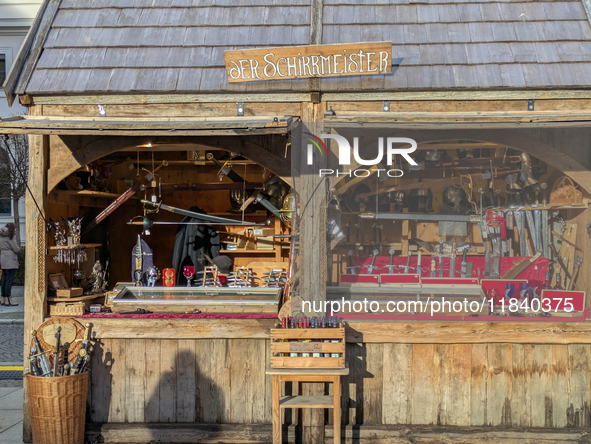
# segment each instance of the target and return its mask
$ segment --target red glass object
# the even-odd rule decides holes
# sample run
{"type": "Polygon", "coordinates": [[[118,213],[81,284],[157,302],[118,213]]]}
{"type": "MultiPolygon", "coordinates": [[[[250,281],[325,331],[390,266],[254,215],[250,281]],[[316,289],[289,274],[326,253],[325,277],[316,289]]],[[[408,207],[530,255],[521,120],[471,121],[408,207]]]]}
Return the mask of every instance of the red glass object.
{"type": "Polygon", "coordinates": [[[488,294],[489,299],[492,299],[495,306],[503,304],[502,303],[502,301],[504,297],[496,288],[491,288],[488,294]]]}
{"type": "Polygon", "coordinates": [[[175,269],[169,268],[163,270],[163,285],[166,287],[171,287],[175,286],[175,269]]]}
{"type": "Polygon", "coordinates": [[[195,267],[193,266],[184,266],[183,269],[183,274],[184,276],[187,280],[187,286],[191,286],[190,283],[191,279],[195,276],[195,267]]]}

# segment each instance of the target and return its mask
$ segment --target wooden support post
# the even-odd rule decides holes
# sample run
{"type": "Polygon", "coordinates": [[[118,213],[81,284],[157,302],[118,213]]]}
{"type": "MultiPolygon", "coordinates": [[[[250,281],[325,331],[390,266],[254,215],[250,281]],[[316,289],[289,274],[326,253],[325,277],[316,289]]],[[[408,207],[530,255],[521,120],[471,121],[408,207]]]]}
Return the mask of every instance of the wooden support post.
{"type": "MultiPolygon", "coordinates": [[[[314,165],[306,167],[307,171],[301,169],[299,196],[300,200],[300,261],[301,265],[300,284],[300,294],[304,299],[312,302],[325,300],[326,290],[327,262],[326,227],[326,187],[321,183],[326,178],[320,178],[317,172],[322,168],[326,168],[326,156],[314,156],[314,165]]],[[[302,413],[303,421],[303,442],[307,444],[324,444],[324,411],[317,409],[307,409],[302,413]]],[[[311,124],[315,127],[307,129],[318,136],[322,131],[322,124],[325,108],[325,103],[302,103],[302,122],[311,124]]],[[[323,395],[324,384],[308,383],[304,385],[304,394],[310,396],[323,395]]]]}
{"type": "MultiPolygon", "coordinates": [[[[29,333],[43,322],[46,312],[46,269],[45,264],[46,238],[45,225],[43,217],[47,214],[46,210],[45,189],[46,174],[45,173],[48,155],[48,136],[38,135],[30,135],[29,140],[29,172],[28,183],[30,190],[44,215],[41,215],[31,195],[27,193],[25,202],[26,210],[26,230],[25,237],[26,241],[24,309],[25,313],[24,324],[24,368],[28,367],[29,363],[27,358],[30,352],[29,347],[31,337],[29,333]]],[[[26,382],[25,381],[23,407],[24,412],[23,429],[23,442],[32,442],[31,426],[26,382]]],[[[34,106],[29,109],[29,114],[35,116],[42,116],[42,106],[34,106]]]]}

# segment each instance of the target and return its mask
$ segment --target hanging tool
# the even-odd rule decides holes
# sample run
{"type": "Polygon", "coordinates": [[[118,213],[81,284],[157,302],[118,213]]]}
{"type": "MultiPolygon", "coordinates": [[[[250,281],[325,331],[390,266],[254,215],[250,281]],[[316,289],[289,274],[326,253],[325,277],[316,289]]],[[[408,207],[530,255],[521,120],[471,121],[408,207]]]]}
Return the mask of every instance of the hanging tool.
{"type": "Polygon", "coordinates": [[[450,268],[449,277],[453,278],[455,277],[456,261],[456,242],[452,243],[452,247],[450,263],[450,268]]]}
{"type": "Polygon", "coordinates": [[[40,369],[39,369],[36,356],[37,350],[35,346],[32,346],[30,350],[30,371],[33,376],[43,376],[40,369]]]}
{"type": "Polygon", "coordinates": [[[390,264],[384,267],[388,269],[388,273],[393,275],[395,266],[393,263],[393,259],[395,251],[392,247],[388,251],[390,258],[389,263],[390,264]]]}
{"type": "Polygon", "coordinates": [[[357,223],[353,225],[356,230],[356,242],[359,243],[360,243],[360,225],[361,224],[357,223]]]}
{"type": "Polygon", "coordinates": [[[416,270],[419,275],[423,274],[422,273],[422,253],[421,249],[418,249],[417,254],[417,265],[416,270]]]}
{"type": "MultiPolygon", "coordinates": [[[[514,216],[513,211],[507,211],[505,214],[505,230],[506,230],[510,230],[511,233],[513,233],[509,241],[506,241],[507,250],[508,256],[512,257],[514,256],[513,243],[515,230],[514,232],[515,225],[514,227],[514,216]]],[[[505,235],[507,234],[505,231],[505,235]]]]}
{"type": "Polygon", "coordinates": [[[347,268],[346,266],[346,270],[350,270],[349,274],[355,275],[356,273],[355,269],[360,268],[360,266],[354,266],[353,263],[353,251],[351,250],[349,250],[347,254],[348,266],[347,268]]]}
{"type": "Polygon", "coordinates": [[[569,245],[573,247],[578,251],[580,251],[582,252],[583,250],[560,234],[553,230],[551,233],[559,239],[569,245]]]}
{"type": "Polygon", "coordinates": [[[566,290],[572,290],[574,286],[574,284],[578,276],[581,264],[582,264],[583,260],[581,257],[577,257],[574,262],[574,266],[573,270],[572,277],[569,282],[567,287],[566,290]]]}
{"type": "Polygon", "coordinates": [[[519,277],[525,270],[531,266],[534,261],[538,259],[541,255],[541,253],[537,253],[537,254],[530,258],[525,258],[516,263],[502,278],[505,279],[515,279],[519,277]]]}
{"type": "Polygon", "coordinates": [[[467,249],[464,249],[463,253],[462,253],[461,272],[461,278],[466,278],[467,270],[467,263],[466,259],[467,255],[467,249]]]}
{"type": "Polygon", "coordinates": [[[57,327],[57,332],[55,335],[56,341],[56,345],[54,357],[54,365],[53,376],[55,377],[59,376],[59,360],[60,350],[61,344],[60,346],[61,334],[61,327],[57,327]]]}
{"type": "Polygon", "coordinates": [[[412,255],[412,251],[410,250],[408,250],[407,257],[407,261],[405,266],[404,267],[404,274],[408,274],[409,272],[412,255]]]}
{"type": "Polygon", "coordinates": [[[444,242],[443,239],[439,239],[439,277],[443,277],[443,246],[444,242]]]}
{"type": "Polygon", "coordinates": [[[51,370],[48,359],[47,360],[46,354],[50,351],[44,351],[41,346],[37,337],[37,331],[32,329],[31,335],[33,336],[33,340],[37,351],[37,355],[39,358],[39,360],[42,376],[51,376],[51,370]]]}
{"type": "Polygon", "coordinates": [[[523,257],[527,257],[532,256],[527,241],[525,231],[525,219],[523,211],[515,211],[514,214],[516,226],[519,238],[520,249],[519,254],[523,257]]]}
{"type": "Polygon", "coordinates": [[[533,216],[531,211],[527,210],[524,210],[527,222],[528,228],[529,233],[532,240],[532,245],[534,250],[533,253],[537,253],[537,246],[538,244],[536,228],[533,216]]]}
{"type": "MultiPolygon", "coordinates": [[[[363,193],[359,195],[360,198],[364,198],[372,196],[401,190],[406,191],[406,190],[436,188],[451,186],[460,186],[464,184],[475,183],[484,180],[490,180],[494,178],[490,171],[476,174],[463,175],[459,177],[453,177],[442,179],[438,179],[421,182],[417,182],[391,187],[389,187],[370,192],[363,193]]],[[[521,170],[509,170],[505,171],[500,171],[493,175],[497,177],[504,175],[521,172],[521,170]]]]}
{"type": "Polygon", "coordinates": [[[536,247],[536,252],[542,252],[542,215],[540,210],[533,210],[534,223],[536,236],[535,235],[536,247]]]}
{"type": "Polygon", "coordinates": [[[432,256],[431,260],[430,273],[430,277],[436,277],[436,269],[437,271],[436,265],[436,261],[435,256],[432,256]]]}
{"type": "Polygon", "coordinates": [[[549,258],[549,215],[548,210],[543,209],[545,210],[541,210],[541,226],[542,248],[542,253],[544,257],[549,258]]]}
{"type": "Polygon", "coordinates": [[[153,179],[155,174],[162,168],[168,165],[168,161],[163,161],[162,164],[155,168],[153,172],[149,172],[134,185],[123,193],[114,201],[96,216],[83,230],[82,234],[85,234],[105,219],[124,203],[132,197],[139,191],[141,187],[146,185],[153,179]]]}
{"type": "Polygon", "coordinates": [[[563,261],[563,260],[559,253],[556,249],[553,243],[549,243],[549,247],[559,264],[562,268],[567,278],[572,278],[566,266],[563,261]]]}
{"type": "Polygon", "coordinates": [[[189,217],[203,220],[207,222],[211,225],[226,225],[245,226],[262,225],[262,224],[243,221],[238,221],[231,219],[208,215],[166,205],[162,203],[156,203],[146,200],[141,200],[141,203],[155,207],[155,208],[164,210],[173,213],[189,217]]]}
{"type": "MultiPolygon", "coordinates": [[[[263,195],[261,190],[244,189],[249,196],[241,207],[242,212],[254,201],[260,204],[281,220],[281,215],[278,209],[263,195]]],[[[227,166],[214,157],[213,153],[209,152],[206,155],[206,159],[215,163],[219,167],[221,172],[234,182],[241,183],[245,183],[244,179],[234,171],[226,167],[227,166]]],[[[264,181],[265,185],[269,181],[264,181]]],[[[270,175],[269,180],[272,178],[270,175]]]]}
{"type": "Polygon", "coordinates": [[[376,267],[375,264],[376,259],[379,253],[379,249],[374,249],[372,252],[372,259],[369,265],[365,265],[362,267],[366,268],[367,274],[372,274],[373,270],[377,270],[380,267],[376,267]]]}
{"type": "Polygon", "coordinates": [[[434,252],[435,250],[434,246],[431,244],[422,240],[417,238],[414,238],[409,241],[409,244],[415,245],[417,246],[419,251],[423,248],[429,252],[434,252]]]}

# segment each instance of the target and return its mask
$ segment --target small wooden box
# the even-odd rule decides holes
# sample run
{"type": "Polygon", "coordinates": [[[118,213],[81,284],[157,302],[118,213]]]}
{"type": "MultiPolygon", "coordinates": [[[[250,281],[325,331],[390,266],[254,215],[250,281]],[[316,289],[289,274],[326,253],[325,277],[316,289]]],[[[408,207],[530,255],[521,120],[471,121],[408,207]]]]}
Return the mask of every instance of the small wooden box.
{"type": "Polygon", "coordinates": [[[86,306],[84,302],[67,303],[63,302],[64,303],[59,303],[50,306],[50,316],[79,316],[84,315],[86,306]]]}
{"type": "Polygon", "coordinates": [[[82,288],[78,287],[74,287],[70,288],[65,288],[57,289],[56,292],[56,297],[59,298],[73,298],[77,297],[82,296],[84,291],[82,288]]]}
{"type": "Polygon", "coordinates": [[[345,367],[345,328],[317,328],[291,329],[277,328],[271,330],[271,368],[293,368],[336,369],[345,367]],[[326,357],[325,354],[338,355],[338,357],[326,357]],[[298,353],[297,357],[288,356],[291,353],[298,353]],[[313,357],[314,353],[321,355],[313,357]],[[323,342],[327,339],[332,342],[323,342]],[[310,356],[301,356],[307,354],[310,356]],[[314,342],[321,340],[322,342],[314,342]]]}

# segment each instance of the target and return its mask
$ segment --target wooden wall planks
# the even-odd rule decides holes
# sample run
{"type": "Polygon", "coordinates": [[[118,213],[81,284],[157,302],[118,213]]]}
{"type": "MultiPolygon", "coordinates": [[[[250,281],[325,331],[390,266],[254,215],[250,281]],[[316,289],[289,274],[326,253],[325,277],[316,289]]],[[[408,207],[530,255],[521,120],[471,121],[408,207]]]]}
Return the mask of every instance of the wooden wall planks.
{"type": "MultiPolygon", "coordinates": [[[[346,425],[412,424],[417,425],[528,427],[591,427],[591,345],[552,345],[497,343],[485,344],[447,344],[349,343],[347,347],[347,360],[351,374],[342,380],[342,422],[346,425]]],[[[181,423],[271,423],[270,380],[265,374],[265,365],[270,361],[270,344],[268,339],[104,339],[97,346],[91,375],[92,421],[120,423],[162,422],[181,423]]],[[[298,422],[298,416],[290,413],[285,420],[292,424],[298,422]]],[[[293,393],[302,389],[296,386],[293,393]]]]}

